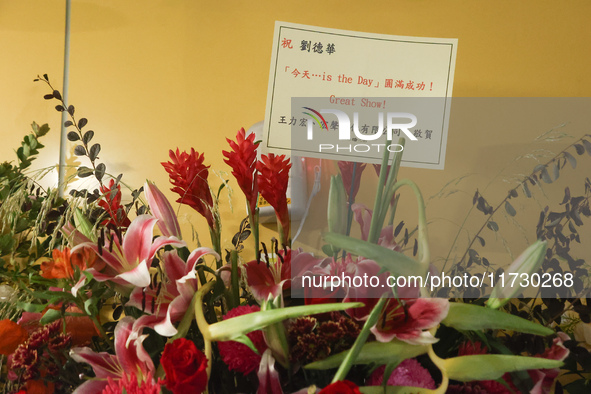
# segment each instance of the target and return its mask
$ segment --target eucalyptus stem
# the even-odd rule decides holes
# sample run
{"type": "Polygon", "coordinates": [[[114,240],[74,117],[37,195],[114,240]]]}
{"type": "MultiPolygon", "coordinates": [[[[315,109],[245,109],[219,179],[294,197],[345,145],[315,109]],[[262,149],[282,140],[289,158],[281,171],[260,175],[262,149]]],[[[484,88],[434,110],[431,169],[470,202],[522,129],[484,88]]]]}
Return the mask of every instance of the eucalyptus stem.
{"type": "Polygon", "coordinates": [[[332,383],[345,379],[355,360],[358,356],[370,333],[370,328],[376,324],[382,310],[388,298],[382,297],[374,307],[359,334],[355,342],[343,360],[333,378],[332,383]]]}

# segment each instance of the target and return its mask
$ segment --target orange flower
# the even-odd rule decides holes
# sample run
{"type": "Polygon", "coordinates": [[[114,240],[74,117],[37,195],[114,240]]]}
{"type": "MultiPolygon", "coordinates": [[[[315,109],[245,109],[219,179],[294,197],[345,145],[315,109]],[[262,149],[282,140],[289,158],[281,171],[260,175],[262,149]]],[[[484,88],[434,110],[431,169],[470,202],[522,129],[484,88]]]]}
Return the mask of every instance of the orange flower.
{"type": "Polygon", "coordinates": [[[28,332],[18,324],[8,319],[0,320],[0,354],[9,355],[13,353],[19,345],[25,342],[28,338],[28,332]]]}
{"type": "Polygon", "coordinates": [[[97,257],[94,251],[88,248],[83,248],[75,253],[71,253],[69,248],[64,247],[64,250],[54,249],[52,253],[52,259],[41,264],[41,276],[47,279],[61,279],[63,278],[74,279],[75,267],[78,267],[80,271],[86,270],[94,265],[97,257]]]}

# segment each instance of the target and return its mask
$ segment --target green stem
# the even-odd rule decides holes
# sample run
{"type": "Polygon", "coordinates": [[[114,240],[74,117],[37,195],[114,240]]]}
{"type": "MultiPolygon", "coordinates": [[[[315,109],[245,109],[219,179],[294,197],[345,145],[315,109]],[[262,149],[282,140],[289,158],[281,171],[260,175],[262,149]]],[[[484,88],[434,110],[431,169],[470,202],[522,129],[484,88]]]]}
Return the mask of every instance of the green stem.
{"type": "MultiPolygon", "coordinates": [[[[349,236],[350,234],[352,223],[353,216],[352,213],[352,206],[354,202],[354,198],[353,194],[355,182],[356,173],[357,169],[357,162],[354,162],[353,167],[352,177],[347,208],[347,220],[346,235],[349,236]]],[[[343,250],[342,258],[344,262],[346,255],[346,251],[343,250]]]]}
{"type": "Polygon", "coordinates": [[[238,251],[233,249],[230,253],[231,267],[231,294],[233,307],[236,307],[240,305],[240,293],[239,278],[238,255],[238,251]]]}
{"type": "MultiPolygon", "coordinates": [[[[394,197],[394,193],[391,193],[392,186],[396,183],[403,153],[403,151],[399,151],[394,153],[392,162],[386,183],[385,188],[385,200],[381,202],[383,206],[380,212],[380,217],[379,219],[382,228],[386,217],[388,209],[392,206],[392,201],[394,197]]],[[[398,141],[398,144],[404,147],[405,143],[405,139],[401,137],[398,141]]],[[[391,216],[392,223],[394,219],[394,211],[391,216]]]]}
{"type": "Polygon", "coordinates": [[[253,235],[254,239],[255,249],[255,258],[257,262],[260,261],[259,228],[259,207],[255,208],[255,212],[251,212],[250,207],[249,208],[249,219],[251,226],[251,231],[253,235]]]}
{"type": "Polygon", "coordinates": [[[90,319],[91,319],[101,335],[108,344],[112,351],[115,352],[115,348],[114,344],[108,337],[104,329],[98,320],[96,316],[90,316],[89,314],[90,319]]]}
{"type": "Polygon", "coordinates": [[[333,378],[332,383],[345,379],[355,360],[359,354],[368,337],[370,332],[370,328],[376,324],[382,310],[382,309],[389,298],[382,297],[373,309],[358,336],[355,342],[343,360],[333,378]]]}
{"type": "MultiPolygon", "coordinates": [[[[194,298],[195,298],[194,309],[195,319],[200,330],[203,336],[204,344],[204,353],[208,361],[206,371],[208,383],[211,374],[212,362],[212,353],[211,336],[209,326],[203,312],[203,296],[210,291],[215,283],[214,280],[201,287],[197,292],[194,298]]],[[[207,394],[207,387],[205,392],[207,394]]]]}
{"type": "Polygon", "coordinates": [[[392,226],[394,222],[395,215],[400,195],[396,195],[396,197],[391,201],[390,206],[390,215],[388,223],[388,225],[392,226]]]}
{"type": "Polygon", "coordinates": [[[78,291],[78,297],[82,302],[77,305],[80,310],[85,312],[86,314],[91,320],[99,332],[101,336],[107,343],[112,351],[115,352],[115,347],[113,341],[110,340],[105,331],[103,327],[96,316],[91,314],[86,313],[85,304],[86,300],[87,300],[83,291],[78,291]]]}
{"type": "Polygon", "coordinates": [[[184,315],[178,327],[177,332],[169,341],[169,343],[179,338],[184,338],[186,335],[194,318],[195,304],[198,297],[196,292],[191,301],[190,305],[184,315]]]}
{"type": "Polygon", "coordinates": [[[374,207],[373,212],[368,239],[369,242],[375,242],[374,239],[378,239],[381,228],[379,225],[379,213],[381,205],[382,199],[382,195],[384,191],[387,171],[387,167],[389,159],[389,152],[390,140],[386,144],[382,161],[376,194],[374,202],[374,207]],[[378,238],[376,238],[376,234],[378,234],[378,238]]]}
{"type": "Polygon", "coordinates": [[[221,236],[219,223],[217,219],[216,219],[214,224],[215,228],[210,228],[210,236],[212,243],[212,248],[217,252],[220,257],[220,258],[216,260],[216,269],[220,269],[222,265],[222,260],[221,255],[222,257],[221,242],[221,236]]]}
{"type": "Polygon", "coordinates": [[[432,345],[429,345],[428,353],[429,357],[436,366],[440,369],[442,376],[442,381],[440,386],[433,392],[437,394],[442,394],[446,393],[448,386],[449,382],[449,378],[445,366],[445,360],[437,356],[434,351],[432,345]]]}
{"type": "Polygon", "coordinates": [[[412,181],[408,179],[404,179],[395,183],[390,194],[394,195],[399,188],[405,185],[410,187],[413,191],[417,200],[418,210],[418,237],[419,245],[418,258],[424,269],[428,269],[430,262],[430,251],[428,243],[428,239],[427,224],[424,200],[418,186],[412,181]]]}

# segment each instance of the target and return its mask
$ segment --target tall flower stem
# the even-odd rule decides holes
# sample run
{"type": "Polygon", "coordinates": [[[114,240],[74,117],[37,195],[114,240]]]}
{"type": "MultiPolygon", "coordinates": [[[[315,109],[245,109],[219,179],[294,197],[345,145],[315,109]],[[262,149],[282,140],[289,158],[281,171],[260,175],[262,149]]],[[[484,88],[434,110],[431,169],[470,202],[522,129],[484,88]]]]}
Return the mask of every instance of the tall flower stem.
{"type": "Polygon", "coordinates": [[[259,226],[259,209],[260,208],[256,207],[253,213],[249,206],[248,208],[249,218],[251,230],[253,236],[255,248],[255,258],[258,263],[260,260],[260,249],[259,226]]]}
{"type": "MultiPolygon", "coordinates": [[[[392,160],[392,164],[388,172],[389,153],[388,149],[391,143],[388,141],[385,147],[376,194],[368,241],[373,243],[377,243],[389,208],[395,191],[392,193],[392,186],[396,181],[402,157],[402,151],[395,152],[392,160]]],[[[405,138],[400,138],[397,143],[403,147],[405,143],[405,138]]],[[[394,217],[390,218],[393,222],[394,217]]]]}
{"type": "Polygon", "coordinates": [[[236,307],[240,305],[240,293],[239,278],[238,255],[238,251],[233,249],[230,253],[231,269],[231,293],[233,307],[236,307]]]}
{"type": "Polygon", "coordinates": [[[210,236],[212,244],[212,249],[221,257],[216,260],[216,269],[220,269],[222,265],[222,261],[221,258],[222,254],[221,245],[221,233],[220,229],[219,220],[215,218],[214,224],[214,228],[210,227],[210,236]]]}
{"type": "Polygon", "coordinates": [[[370,329],[376,324],[382,310],[388,298],[382,297],[375,306],[370,314],[357,338],[355,342],[343,360],[333,378],[332,383],[334,383],[340,380],[344,380],[355,361],[367,339],[370,333],[370,329]]]}
{"type": "Polygon", "coordinates": [[[428,355],[432,362],[440,369],[442,376],[442,381],[440,386],[433,392],[437,394],[442,394],[446,393],[449,383],[449,379],[445,365],[445,361],[436,355],[433,349],[432,345],[429,345],[428,355]]]}

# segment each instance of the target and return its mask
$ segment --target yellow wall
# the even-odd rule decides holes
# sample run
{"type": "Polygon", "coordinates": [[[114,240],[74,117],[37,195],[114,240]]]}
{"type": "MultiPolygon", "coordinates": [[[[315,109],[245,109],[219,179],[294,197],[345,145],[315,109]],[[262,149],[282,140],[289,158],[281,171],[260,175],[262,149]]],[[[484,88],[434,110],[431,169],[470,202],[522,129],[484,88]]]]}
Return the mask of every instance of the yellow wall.
{"type": "MultiPolygon", "coordinates": [[[[415,36],[459,38],[454,88],[454,97],[515,97],[590,96],[591,80],[588,76],[591,50],[591,30],[588,26],[591,4],[587,1],[481,1],[471,0],[342,1],[237,1],[73,0],[72,10],[70,99],[81,116],[87,117],[103,149],[100,156],[112,173],[125,172],[124,181],[138,188],[146,178],[156,181],[162,190],[168,188],[168,178],[159,163],[166,160],[168,148],[194,149],[204,152],[213,169],[229,170],[222,160],[221,150],[226,148],[225,138],[234,136],[238,128],[263,120],[274,20],[377,33],[415,36]]],[[[46,73],[61,87],[65,1],[20,1],[0,0],[0,106],[1,160],[8,159],[32,121],[51,123],[52,131],[46,142],[48,148],[36,165],[50,166],[57,162],[59,114],[42,97],[47,87],[31,81],[38,74],[46,73]]],[[[449,180],[467,173],[481,174],[464,187],[468,191],[486,185],[488,176],[497,172],[517,151],[506,146],[522,147],[546,129],[529,131],[502,129],[494,139],[484,138],[476,132],[461,135],[450,130],[445,171],[404,170],[403,176],[413,178],[428,196],[434,194],[449,180]],[[512,144],[502,144],[510,137],[512,144]]],[[[234,205],[236,214],[232,224],[225,221],[224,241],[229,241],[244,210],[239,190],[235,187],[234,205]]],[[[463,202],[444,209],[452,221],[460,222],[472,192],[467,193],[463,202]]],[[[208,239],[202,218],[183,206],[180,212],[199,226],[202,242],[208,239]]],[[[449,228],[438,233],[435,228],[434,242],[442,246],[449,242],[449,228]]],[[[432,218],[442,216],[436,205],[430,213],[432,218]]],[[[229,207],[225,204],[221,215],[228,215],[229,207]]],[[[587,130],[570,130],[574,135],[587,130]]]]}

